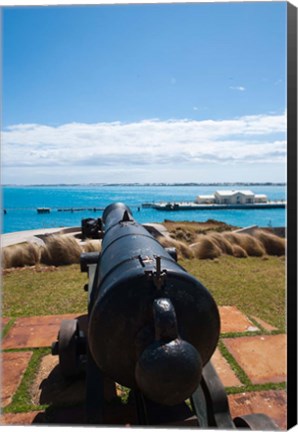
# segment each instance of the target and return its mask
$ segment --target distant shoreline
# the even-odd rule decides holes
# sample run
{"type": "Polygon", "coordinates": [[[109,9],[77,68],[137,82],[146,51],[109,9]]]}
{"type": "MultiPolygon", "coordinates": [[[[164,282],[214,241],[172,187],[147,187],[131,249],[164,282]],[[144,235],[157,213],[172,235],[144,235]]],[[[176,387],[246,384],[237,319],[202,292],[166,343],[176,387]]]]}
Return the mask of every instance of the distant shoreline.
{"type": "Polygon", "coordinates": [[[30,184],[26,185],[12,184],[6,184],[1,186],[6,187],[79,187],[83,186],[92,187],[131,187],[135,186],[152,187],[177,187],[181,186],[186,187],[208,187],[212,186],[217,187],[246,186],[250,187],[259,186],[286,186],[286,183],[282,182],[242,182],[223,182],[203,183],[189,182],[173,183],[159,182],[147,183],[149,182],[139,183],[135,182],[129,183],[102,183],[80,183],[68,184],[64,183],[54,184],[30,184]]]}

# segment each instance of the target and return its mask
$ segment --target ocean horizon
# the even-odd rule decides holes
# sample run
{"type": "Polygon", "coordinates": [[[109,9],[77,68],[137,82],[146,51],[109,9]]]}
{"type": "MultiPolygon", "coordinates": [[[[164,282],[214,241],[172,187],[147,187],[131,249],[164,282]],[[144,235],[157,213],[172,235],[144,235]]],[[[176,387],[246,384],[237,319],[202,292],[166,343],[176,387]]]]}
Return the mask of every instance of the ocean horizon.
{"type": "Polygon", "coordinates": [[[214,186],[286,186],[286,182],[201,182],[137,182],[120,182],[122,183],[114,182],[87,182],[83,183],[52,183],[18,184],[10,184],[10,183],[2,185],[4,187],[66,187],[89,186],[153,186],[214,186]]]}
{"type": "Polygon", "coordinates": [[[286,183],[258,182],[225,182],[201,183],[191,182],[169,183],[160,182],[156,183],[100,183],[66,184],[2,185],[2,233],[6,233],[34,229],[80,226],[82,219],[90,217],[95,218],[101,217],[103,208],[114,202],[123,202],[130,207],[136,220],[141,223],[160,223],[166,220],[204,222],[211,219],[223,222],[238,227],[257,225],[261,227],[286,227],[286,209],[260,209],[198,210],[160,211],[150,208],[142,208],[142,203],[153,202],[187,202],[194,201],[197,195],[213,193],[217,190],[233,189],[240,190],[251,190],[257,194],[266,194],[270,201],[286,201],[286,183]],[[48,207],[51,213],[37,214],[38,207],[48,207]],[[72,207],[73,211],[62,211],[72,207]]]}

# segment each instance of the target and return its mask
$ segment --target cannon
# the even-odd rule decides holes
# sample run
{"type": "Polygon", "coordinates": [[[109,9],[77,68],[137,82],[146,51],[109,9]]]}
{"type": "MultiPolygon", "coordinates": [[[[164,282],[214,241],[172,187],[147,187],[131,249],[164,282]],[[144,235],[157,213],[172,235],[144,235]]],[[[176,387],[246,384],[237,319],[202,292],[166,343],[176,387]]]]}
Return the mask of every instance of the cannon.
{"type": "Polygon", "coordinates": [[[102,228],[101,224],[102,222],[100,218],[95,219],[93,218],[85,218],[87,219],[82,219],[81,223],[81,227],[82,237],[84,239],[88,238],[95,239],[99,239],[102,231],[101,228],[102,228]]]}
{"type": "Polygon", "coordinates": [[[145,425],[176,422],[184,416],[192,416],[199,428],[216,427],[224,429],[234,429],[240,427],[267,429],[278,429],[273,421],[263,414],[231,418],[225,390],[210,360],[217,346],[220,333],[220,318],[217,305],[211,294],[201,283],[178,264],[175,249],[165,248],[141,225],[136,222],[129,207],[121,203],[114,203],[105,208],[100,225],[104,228],[101,253],[82,253],[81,258],[81,270],[88,272],[88,284],[84,287],[88,293],[88,324],[84,332],[79,327],[78,320],[66,320],[62,322],[57,341],[53,344],[52,353],[58,354],[62,373],[67,380],[78,374],[84,364],[86,372],[86,422],[90,424],[104,424],[104,400],[108,385],[111,389],[117,383],[129,388],[134,396],[138,424],[145,425]],[[191,410],[185,400],[190,402],[191,410]]]}

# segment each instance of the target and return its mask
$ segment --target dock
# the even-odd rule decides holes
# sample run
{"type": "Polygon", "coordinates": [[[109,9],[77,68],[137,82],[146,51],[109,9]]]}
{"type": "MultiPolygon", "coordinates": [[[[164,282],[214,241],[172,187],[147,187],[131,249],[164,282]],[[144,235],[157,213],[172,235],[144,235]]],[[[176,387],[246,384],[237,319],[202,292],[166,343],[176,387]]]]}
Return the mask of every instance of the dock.
{"type": "Polygon", "coordinates": [[[72,212],[89,211],[97,212],[100,211],[104,211],[104,208],[99,208],[93,207],[91,208],[58,208],[57,211],[60,212],[72,212]]]}
{"type": "Polygon", "coordinates": [[[151,204],[151,208],[158,210],[167,211],[192,210],[232,210],[265,209],[269,209],[286,208],[286,202],[277,201],[279,202],[254,203],[248,204],[199,204],[192,202],[180,202],[154,203],[151,204]]]}
{"type": "Polygon", "coordinates": [[[43,208],[37,208],[37,213],[41,214],[50,213],[51,213],[52,210],[55,210],[59,212],[78,212],[85,211],[100,212],[104,211],[104,208],[99,208],[95,207],[89,208],[78,208],[74,207],[68,208],[60,208],[54,209],[42,207],[43,208]]]}
{"type": "Polygon", "coordinates": [[[41,208],[37,208],[37,213],[42,214],[46,213],[50,213],[51,211],[51,209],[49,208],[43,207],[41,208]]]}

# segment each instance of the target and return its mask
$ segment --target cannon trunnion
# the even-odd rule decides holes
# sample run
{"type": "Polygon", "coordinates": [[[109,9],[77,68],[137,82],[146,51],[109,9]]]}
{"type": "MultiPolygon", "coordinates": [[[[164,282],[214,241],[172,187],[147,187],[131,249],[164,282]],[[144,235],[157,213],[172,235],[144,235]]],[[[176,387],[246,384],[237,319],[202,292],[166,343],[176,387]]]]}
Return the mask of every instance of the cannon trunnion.
{"type": "Polygon", "coordinates": [[[186,272],[176,261],[174,251],[165,249],[144,227],[135,221],[129,208],[120,202],[109,206],[103,211],[102,222],[104,229],[101,253],[81,254],[81,271],[88,271],[89,282],[86,288],[88,292],[88,324],[85,335],[78,327],[78,322],[63,322],[56,342],[53,346],[52,352],[59,355],[61,369],[66,378],[76,375],[81,369],[81,357],[86,356],[86,422],[104,424],[104,383],[116,382],[133,390],[139,424],[155,424],[160,421],[173,422],[182,409],[189,411],[184,401],[190,398],[197,425],[204,428],[209,427],[229,428],[244,427],[276,430],[276,426],[266,415],[248,416],[232,420],[225,391],[210,361],[218,342],[220,331],[220,320],[217,306],[211,294],[198,280],[186,272]]]}

